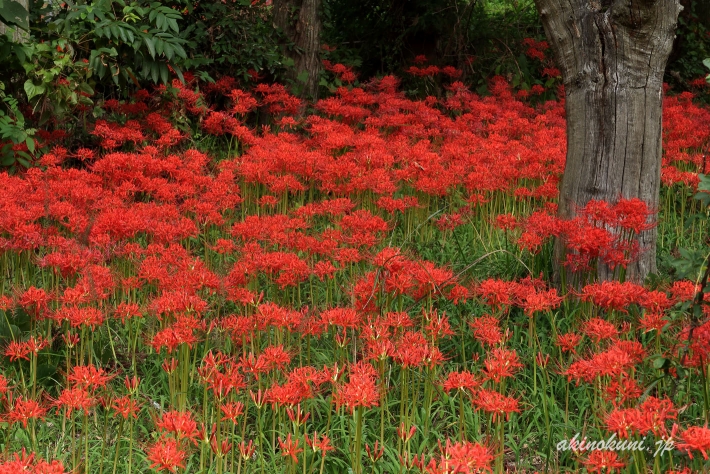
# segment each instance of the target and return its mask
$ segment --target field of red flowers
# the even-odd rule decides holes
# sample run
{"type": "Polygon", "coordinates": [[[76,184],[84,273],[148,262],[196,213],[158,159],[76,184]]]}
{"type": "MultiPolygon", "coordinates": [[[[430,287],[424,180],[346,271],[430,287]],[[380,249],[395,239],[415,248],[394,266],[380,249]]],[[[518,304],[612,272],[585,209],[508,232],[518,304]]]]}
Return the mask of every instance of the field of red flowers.
{"type": "Polygon", "coordinates": [[[137,94],[132,102],[106,101],[103,116],[89,125],[95,144],[78,146],[61,131],[39,133],[50,152],[37,157],[38,165],[19,175],[0,174],[0,346],[2,351],[0,447],[0,473],[306,473],[475,473],[482,472],[697,473],[709,471],[710,431],[710,309],[691,305],[698,289],[697,282],[659,278],[647,287],[624,281],[623,267],[644,250],[633,245],[633,235],[658,223],[661,246],[669,247],[707,243],[708,229],[682,225],[697,203],[691,199],[701,173],[710,172],[703,150],[710,139],[710,110],[695,105],[689,93],[666,98],[662,209],[652,211],[639,201],[590,202],[572,222],[555,218],[557,186],[565,161],[564,103],[560,100],[539,104],[513,92],[502,78],[494,79],[491,96],[480,97],[454,81],[445,98],[407,99],[392,76],[345,89],[315,104],[311,114],[299,114],[302,104],[279,85],[259,85],[245,92],[227,77],[197,89],[189,76],[188,83],[137,94]],[[555,237],[569,247],[565,284],[553,285],[550,260],[555,237]],[[617,269],[618,281],[595,282],[595,266],[602,262],[617,269]],[[611,439],[604,449],[589,449],[589,443],[611,439]],[[246,117],[261,119],[259,127],[247,127],[246,117]]]}

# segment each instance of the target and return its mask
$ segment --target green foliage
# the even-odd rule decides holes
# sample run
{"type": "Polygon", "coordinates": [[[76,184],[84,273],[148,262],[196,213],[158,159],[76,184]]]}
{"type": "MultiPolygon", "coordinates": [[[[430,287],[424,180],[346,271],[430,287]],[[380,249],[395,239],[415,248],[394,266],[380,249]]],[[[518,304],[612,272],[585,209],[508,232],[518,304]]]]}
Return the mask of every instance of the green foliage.
{"type": "Polygon", "coordinates": [[[703,10],[708,8],[693,2],[680,14],[674,47],[666,69],[666,75],[665,80],[676,88],[684,89],[688,87],[689,82],[704,76],[708,72],[702,67],[703,59],[710,57],[710,38],[708,28],[710,28],[710,18],[706,18],[708,13],[703,10]]]}
{"type": "Polygon", "coordinates": [[[22,150],[17,150],[13,151],[13,146],[25,144],[29,153],[34,153],[36,144],[35,140],[33,136],[36,130],[25,126],[25,119],[18,106],[18,102],[15,98],[8,96],[4,93],[5,88],[4,84],[0,81],[0,99],[7,110],[0,109],[0,141],[11,140],[0,148],[0,165],[9,168],[12,173],[18,165],[25,168],[29,168],[31,163],[32,157],[26,152],[22,150]]]}
{"type": "Polygon", "coordinates": [[[66,41],[60,40],[42,43],[30,42],[13,49],[22,54],[22,63],[26,76],[23,86],[27,99],[33,107],[33,111],[39,111],[39,125],[43,124],[52,117],[63,119],[76,105],[92,105],[93,88],[88,84],[92,71],[88,63],[81,61],[74,61],[70,53],[64,50],[68,48],[66,41]]]}
{"type": "Polygon", "coordinates": [[[5,24],[9,26],[15,26],[25,30],[29,30],[28,12],[23,5],[13,0],[0,0],[0,20],[5,24]]]}
{"type": "Polygon", "coordinates": [[[109,79],[116,85],[134,84],[139,87],[139,80],[165,84],[170,81],[170,68],[181,77],[181,68],[192,65],[186,51],[193,46],[181,35],[180,24],[183,16],[177,11],[159,2],[112,0],[100,0],[88,3],[69,3],[67,7],[54,12],[53,20],[48,24],[48,34],[55,34],[73,50],[75,58],[88,60],[90,71],[101,81],[109,79]]]}
{"type": "Polygon", "coordinates": [[[251,78],[253,73],[265,74],[273,78],[278,78],[285,68],[284,59],[279,46],[282,39],[274,28],[271,18],[271,10],[258,3],[254,4],[249,0],[239,0],[224,2],[219,1],[194,3],[188,2],[184,11],[186,27],[183,34],[191,41],[192,51],[203,60],[199,65],[206,68],[215,76],[226,75],[247,80],[251,78]]]}
{"type": "MultiPolygon", "coordinates": [[[[692,249],[684,248],[679,249],[679,256],[672,261],[671,264],[675,270],[677,278],[683,278],[702,283],[707,283],[707,274],[710,263],[710,254],[708,251],[710,244],[699,248],[692,249]],[[706,281],[703,282],[703,274],[706,281]]],[[[699,221],[700,226],[706,228],[710,227],[710,175],[699,174],[700,182],[698,186],[698,191],[693,198],[701,204],[698,212],[690,215],[686,222],[686,229],[699,221]]]]}

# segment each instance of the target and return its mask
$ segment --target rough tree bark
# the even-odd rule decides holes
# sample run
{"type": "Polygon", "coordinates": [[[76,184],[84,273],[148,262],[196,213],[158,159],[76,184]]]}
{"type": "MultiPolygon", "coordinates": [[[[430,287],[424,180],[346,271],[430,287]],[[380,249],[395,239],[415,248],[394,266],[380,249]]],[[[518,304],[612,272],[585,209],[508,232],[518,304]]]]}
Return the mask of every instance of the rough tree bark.
{"type": "MultiPolygon", "coordinates": [[[[560,186],[559,217],[572,218],[576,210],[591,200],[617,201],[621,198],[641,198],[652,208],[658,209],[662,147],[662,88],[665,66],[672,47],[678,15],[681,9],[678,0],[598,0],[535,0],[552,50],[563,77],[566,99],[567,129],[567,162],[560,186]]],[[[656,271],[656,229],[641,233],[638,239],[643,252],[639,260],[627,268],[626,279],[640,282],[647,275],[656,271]]],[[[599,268],[600,279],[610,279],[614,274],[607,268],[599,268]]],[[[563,258],[564,251],[558,243],[557,256],[563,258]]]]}
{"type": "Polygon", "coordinates": [[[320,13],[321,0],[273,0],[274,25],[281,29],[289,40],[293,42],[295,49],[285,51],[286,55],[294,60],[294,66],[291,72],[291,79],[297,83],[304,83],[300,94],[302,98],[309,98],[316,100],[318,96],[319,78],[321,67],[319,55],[321,26],[320,13]],[[303,77],[305,71],[307,75],[305,82],[299,80],[299,76],[303,77]]]}

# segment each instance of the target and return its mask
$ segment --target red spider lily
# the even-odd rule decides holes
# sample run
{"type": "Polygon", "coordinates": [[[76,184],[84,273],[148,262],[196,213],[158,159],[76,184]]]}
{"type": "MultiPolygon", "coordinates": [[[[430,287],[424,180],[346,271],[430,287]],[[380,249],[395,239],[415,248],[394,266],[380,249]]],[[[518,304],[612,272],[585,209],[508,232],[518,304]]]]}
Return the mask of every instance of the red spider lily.
{"type": "Polygon", "coordinates": [[[432,474],[474,473],[491,472],[491,464],[495,457],[488,447],[477,443],[463,442],[451,443],[451,440],[447,439],[445,447],[442,447],[440,441],[439,443],[441,454],[438,458],[433,458],[426,467],[426,472],[432,474]]]}
{"type": "Polygon", "coordinates": [[[69,418],[74,410],[80,411],[78,410],[84,411],[85,414],[88,414],[89,410],[96,402],[95,398],[89,393],[87,389],[80,387],[73,388],[67,388],[62,391],[60,395],[54,403],[57,407],[58,411],[64,408],[66,417],[69,418]]]}
{"type": "Polygon", "coordinates": [[[229,420],[233,423],[236,423],[237,418],[243,414],[245,406],[242,402],[228,402],[221,405],[220,408],[221,412],[225,415],[221,419],[221,421],[225,421],[229,420]]]}
{"type": "Polygon", "coordinates": [[[428,322],[424,329],[432,340],[435,341],[442,337],[446,337],[455,335],[455,331],[451,330],[449,322],[445,312],[440,315],[435,309],[433,312],[429,313],[425,311],[423,313],[424,320],[428,322]]]}
{"type": "Polygon", "coordinates": [[[641,396],[643,391],[642,388],[634,378],[632,378],[625,374],[621,374],[621,376],[608,382],[608,386],[604,387],[605,392],[605,398],[611,402],[616,407],[622,406],[628,401],[637,399],[641,396]]]}
{"type": "MultiPolygon", "coordinates": [[[[678,437],[681,442],[676,444],[677,448],[686,451],[692,460],[693,451],[699,451],[706,461],[708,458],[708,451],[710,451],[710,431],[707,427],[691,426],[686,429],[679,434],[678,437]]],[[[674,432],[679,430],[677,424],[674,428],[674,432]]]]}
{"type": "Polygon", "coordinates": [[[80,340],[80,336],[77,334],[73,334],[68,332],[63,334],[62,335],[62,339],[69,349],[73,348],[77,346],[80,340]]]}
{"type": "Polygon", "coordinates": [[[99,326],[103,324],[105,317],[103,312],[97,308],[89,307],[64,307],[56,312],[53,316],[53,319],[58,322],[68,321],[72,328],[85,327],[95,330],[99,326]]]}
{"type": "Polygon", "coordinates": [[[477,397],[473,401],[474,405],[482,409],[487,412],[492,413],[494,422],[500,416],[505,415],[507,420],[512,412],[520,412],[517,399],[505,396],[497,392],[483,389],[477,392],[477,397]]]}
{"type": "Polygon", "coordinates": [[[52,297],[46,293],[44,289],[39,289],[32,286],[20,295],[18,302],[21,307],[33,313],[37,318],[41,312],[47,308],[49,302],[51,301],[52,297]]]}
{"type": "Polygon", "coordinates": [[[151,463],[150,468],[159,472],[164,470],[174,472],[179,468],[183,468],[186,455],[185,451],[181,450],[176,439],[170,438],[162,438],[151,446],[147,452],[147,458],[151,463]]]}
{"type": "Polygon", "coordinates": [[[175,372],[177,369],[179,362],[177,359],[173,358],[169,359],[165,359],[161,365],[161,367],[167,374],[171,374],[175,372]]]}
{"type": "Polygon", "coordinates": [[[121,303],[117,305],[114,311],[114,318],[120,319],[121,323],[125,324],[128,319],[142,317],[142,311],[139,305],[130,303],[121,303]]]}
{"type": "Polygon", "coordinates": [[[601,283],[596,283],[588,285],[582,288],[581,297],[584,301],[591,301],[597,306],[608,309],[613,309],[623,312],[627,311],[628,306],[635,303],[639,303],[645,299],[646,291],[642,286],[629,282],[620,283],[613,281],[606,281],[601,283]]]}
{"type": "Polygon", "coordinates": [[[482,282],[476,287],[475,291],[483,300],[487,304],[496,310],[509,305],[512,303],[511,294],[512,287],[511,282],[507,282],[493,279],[489,279],[482,282]]]}
{"type": "Polygon", "coordinates": [[[349,375],[349,382],[342,385],[337,391],[335,400],[337,405],[346,405],[351,412],[357,407],[370,407],[378,405],[380,397],[379,388],[376,382],[377,378],[377,373],[371,365],[362,361],[350,366],[349,375]]]}
{"type": "Polygon", "coordinates": [[[504,378],[513,376],[516,371],[523,366],[519,361],[517,354],[514,350],[509,350],[502,348],[493,348],[484,363],[485,367],[484,372],[487,378],[497,383],[498,383],[504,378]]]}
{"type": "Polygon", "coordinates": [[[649,396],[639,407],[640,412],[642,416],[641,420],[636,424],[641,435],[652,434],[658,438],[665,438],[668,434],[666,427],[666,422],[677,418],[678,412],[669,399],[661,399],[649,396]]]}
{"type": "Polygon", "coordinates": [[[137,413],[140,406],[129,396],[125,396],[114,399],[112,403],[112,408],[116,414],[126,419],[130,417],[137,419],[137,413]]]}
{"type": "Polygon", "coordinates": [[[371,449],[370,445],[366,445],[365,449],[368,457],[372,463],[376,462],[383,456],[384,452],[384,446],[379,446],[379,441],[375,441],[375,443],[371,449]]]}
{"type": "Polygon", "coordinates": [[[320,452],[325,457],[326,453],[335,449],[330,443],[330,439],[326,434],[319,438],[318,433],[314,433],[312,438],[306,436],[306,442],[311,448],[314,452],[320,452]]]}
{"type": "Polygon", "coordinates": [[[555,288],[545,291],[537,292],[533,291],[527,294],[524,298],[523,305],[522,305],[527,315],[532,317],[537,312],[543,312],[551,310],[559,306],[563,299],[562,297],[558,296],[557,291],[555,288]]]}
{"type": "Polygon", "coordinates": [[[656,331],[660,333],[670,322],[665,318],[663,313],[659,312],[646,312],[639,320],[639,327],[644,328],[644,332],[656,331]]]}
{"type": "Polygon", "coordinates": [[[94,390],[105,387],[107,383],[115,377],[115,374],[107,374],[102,368],[98,368],[91,364],[84,366],[73,366],[71,372],[67,377],[67,381],[78,387],[94,390]]]}
{"type": "Polygon", "coordinates": [[[497,318],[490,316],[483,316],[472,321],[468,324],[473,331],[474,338],[479,341],[482,345],[493,346],[499,344],[503,339],[503,335],[499,325],[500,323],[497,318]]]}
{"type": "Polygon", "coordinates": [[[259,358],[264,360],[263,365],[270,370],[274,368],[276,369],[283,370],[291,361],[291,355],[288,351],[284,350],[283,345],[273,346],[265,348],[259,358]]]}
{"type": "Polygon", "coordinates": [[[416,432],[417,427],[413,425],[407,430],[403,421],[397,428],[397,434],[400,439],[405,442],[409,442],[409,440],[413,437],[416,432]]]}
{"type": "Polygon", "coordinates": [[[300,425],[306,423],[306,422],[310,416],[310,413],[304,413],[301,408],[300,404],[297,404],[295,409],[291,407],[287,408],[287,415],[290,421],[296,425],[300,425]]]}
{"type": "Polygon", "coordinates": [[[129,378],[127,375],[124,380],[124,385],[130,393],[135,393],[141,380],[136,376],[129,378]]]}
{"type": "Polygon", "coordinates": [[[163,347],[167,347],[167,353],[169,354],[176,350],[179,345],[185,344],[191,348],[199,340],[195,333],[200,327],[200,323],[194,318],[187,316],[179,316],[173,324],[169,327],[160,331],[155,335],[150,343],[154,350],[159,353],[163,347]]]}
{"type": "Polygon", "coordinates": [[[424,454],[419,455],[415,455],[409,458],[409,453],[406,451],[404,456],[400,455],[398,457],[400,466],[407,471],[414,469],[423,470],[425,465],[425,461],[424,454]]]}
{"type": "Polygon", "coordinates": [[[597,377],[605,375],[616,377],[625,375],[628,370],[643,360],[645,352],[641,344],[635,341],[616,341],[607,351],[595,354],[589,359],[585,359],[572,363],[564,373],[568,376],[568,380],[576,379],[578,384],[580,380],[591,382],[597,377]]]}
{"type": "Polygon", "coordinates": [[[10,296],[4,295],[0,295],[0,310],[5,311],[6,311],[12,308],[14,304],[13,300],[10,296]]]}
{"type": "Polygon", "coordinates": [[[581,461],[589,473],[599,473],[597,474],[610,473],[619,471],[627,465],[619,459],[617,453],[613,451],[601,450],[595,450],[590,453],[586,459],[581,461]]]}
{"type": "Polygon", "coordinates": [[[278,440],[281,451],[281,455],[284,457],[290,457],[294,463],[298,463],[297,455],[304,450],[299,447],[299,440],[292,440],[291,434],[289,433],[284,441],[280,436],[278,440]]]}
{"type": "Polygon", "coordinates": [[[240,358],[239,363],[242,369],[245,374],[252,374],[256,380],[259,380],[261,374],[267,373],[270,370],[267,359],[264,357],[260,357],[256,358],[253,353],[250,352],[249,354],[240,358]]]}
{"type": "Polygon", "coordinates": [[[45,414],[47,413],[47,409],[34,400],[25,400],[20,398],[15,401],[14,405],[6,416],[8,421],[12,424],[21,422],[24,428],[27,428],[28,421],[32,419],[44,419],[45,414]]]}
{"type": "Polygon", "coordinates": [[[36,338],[33,336],[26,341],[20,342],[11,341],[5,349],[4,355],[10,358],[11,361],[22,359],[29,360],[29,355],[32,354],[36,355],[43,349],[49,346],[49,341],[40,336],[36,338]]]}
{"type": "Polygon", "coordinates": [[[674,303],[690,301],[694,298],[698,289],[695,283],[687,280],[674,282],[670,290],[671,298],[674,303]]]}
{"type": "Polygon", "coordinates": [[[10,359],[10,361],[15,361],[21,359],[29,360],[30,351],[26,344],[13,341],[10,341],[4,351],[4,355],[10,359]]]}
{"type": "Polygon", "coordinates": [[[4,375],[0,374],[0,398],[5,397],[10,387],[7,379],[4,375]]]}
{"type": "Polygon", "coordinates": [[[239,367],[234,361],[230,360],[223,365],[223,371],[214,370],[210,371],[205,367],[198,371],[203,378],[206,385],[215,395],[221,399],[225,397],[232,391],[238,392],[247,386],[244,376],[239,371],[239,367]]]}
{"type": "Polygon", "coordinates": [[[674,420],[677,416],[677,412],[670,401],[666,399],[662,400],[654,397],[649,397],[637,408],[615,410],[608,415],[606,421],[607,429],[616,433],[620,439],[628,438],[630,434],[640,434],[642,437],[648,434],[652,434],[657,437],[665,437],[669,434],[665,425],[668,420],[674,420]]]}
{"type": "Polygon", "coordinates": [[[635,423],[639,415],[638,409],[622,409],[620,410],[615,410],[608,415],[605,421],[607,430],[608,430],[614,433],[621,439],[628,439],[635,428],[635,423]]]}
{"type": "Polygon", "coordinates": [[[253,402],[258,409],[261,409],[264,405],[266,401],[265,394],[260,388],[257,392],[251,391],[250,389],[250,396],[253,402]]]}
{"type": "Polygon", "coordinates": [[[564,352],[569,352],[573,354],[577,354],[576,350],[582,338],[580,335],[573,333],[569,333],[565,334],[557,335],[556,345],[564,352]]]}
{"type": "Polygon", "coordinates": [[[393,354],[393,359],[404,367],[417,367],[425,364],[435,348],[430,346],[425,337],[421,332],[413,331],[407,331],[402,336],[395,344],[395,350],[393,354]]]}
{"type": "Polygon", "coordinates": [[[155,422],[156,428],[162,433],[167,432],[173,434],[177,440],[188,439],[196,444],[200,433],[197,427],[197,423],[193,420],[191,412],[168,411],[163,413],[161,417],[155,422]]]}
{"type": "Polygon", "coordinates": [[[474,392],[480,387],[481,383],[473,374],[467,371],[462,371],[460,372],[450,372],[442,385],[445,392],[449,393],[453,390],[467,391],[470,393],[474,392]]]}
{"type": "Polygon", "coordinates": [[[227,439],[223,439],[219,444],[217,441],[217,428],[216,424],[213,424],[209,438],[209,444],[212,452],[218,456],[223,456],[231,451],[232,445],[227,439]]]}
{"type": "Polygon", "coordinates": [[[584,323],[581,330],[589,337],[593,339],[598,344],[601,340],[610,339],[615,339],[619,333],[618,329],[611,323],[598,318],[592,318],[584,323]]]}
{"type": "Polygon", "coordinates": [[[14,453],[11,459],[0,463],[0,474],[13,474],[27,472],[35,474],[67,474],[61,461],[55,460],[50,462],[40,459],[35,461],[35,453],[27,454],[23,447],[22,453],[14,453]]]}
{"type": "Polygon", "coordinates": [[[245,461],[251,459],[255,452],[256,448],[253,443],[253,440],[250,440],[248,444],[244,441],[241,441],[238,446],[239,451],[241,456],[245,461]]]}
{"type": "Polygon", "coordinates": [[[695,328],[687,326],[683,327],[681,332],[678,336],[678,339],[685,342],[688,346],[690,350],[691,354],[683,353],[682,363],[688,367],[700,367],[704,365],[710,357],[710,320],[695,328]]]}
{"type": "Polygon", "coordinates": [[[357,328],[361,322],[361,314],[356,311],[356,310],[348,308],[336,308],[321,312],[321,320],[323,325],[327,327],[328,326],[333,325],[337,327],[345,329],[350,328],[357,328]]]}
{"type": "Polygon", "coordinates": [[[537,365],[543,368],[546,368],[548,364],[550,359],[550,355],[548,354],[543,355],[543,354],[538,352],[535,357],[535,361],[537,365]]]}

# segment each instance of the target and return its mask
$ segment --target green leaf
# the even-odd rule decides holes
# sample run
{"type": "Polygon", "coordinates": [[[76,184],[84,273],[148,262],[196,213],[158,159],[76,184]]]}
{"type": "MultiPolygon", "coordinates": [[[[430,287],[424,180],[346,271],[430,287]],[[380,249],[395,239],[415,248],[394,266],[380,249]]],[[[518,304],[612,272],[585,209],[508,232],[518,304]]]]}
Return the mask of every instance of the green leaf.
{"type": "Polygon", "coordinates": [[[188,59],[185,51],[181,45],[177,44],[173,44],[172,47],[177,55],[184,59],[188,59]]]}
{"type": "Polygon", "coordinates": [[[22,63],[26,62],[27,58],[26,51],[26,47],[24,47],[24,45],[18,43],[14,43],[13,46],[13,50],[19,61],[22,63]]]}
{"type": "Polygon", "coordinates": [[[18,26],[24,30],[29,30],[29,12],[19,3],[13,0],[4,0],[2,8],[0,10],[0,15],[6,24],[18,26]]]}
{"type": "Polygon", "coordinates": [[[24,168],[30,168],[31,164],[28,160],[22,157],[17,157],[17,162],[21,164],[24,168]]]}
{"type": "Polygon", "coordinates": [[[671,362],[667,359],[662,357],[657,357],[653,362],[653,367],[658,370],[659,370],[665,366],[665,364],[671,362]]]}
{"type": "Polygon", "coordinates": [[[174,51],[171,45],[167,42],[165,42],[164,47],[164,52],[167,59],[170,60],[172,59],[174,52],[174,51]]]}
{"type": "Polygon", "coordinates": [[[153,39],[146,36],[143,37],[144,42],[146,45],[152,58],[155,58],[156,51],[153,39]]]}
{"type": "Polygon", "coordinates": [[[179,33],[179,28],[178,24],[176,20],[172,18],[168,18],[167,21],[169,26],[176,34],[179,33]]]}
{"type": "Polygon", "coordinates": [[[710,69],[710,58],[708,58],[704,60],[703,63],[704,64],[706,68],[710,69]]]}
{"type": "Polygon", "coordinates": [[[153,62],[152,64],[151,62],[151,75],[154,83],[158,83],[159,77],[159,68],[157,63],[153,62]]]}
{"type": "Polygon", "coordinates": [[[184,79],[182,71],[178,66],[174,65],[173,64],[173,69],[181,82],[183,83],[185,82],[184,79]]]}
{"type": "Polygon", "coordinates": [[[160,29],[164,31],[168,30],[167,29],[166,26],[168,25],[164,22],[166,21],[165,15],[161,13],[159,13],[156,18],[156,26],[160,29]]]}
{"type": "Polygon", "coordinates": [[[84,82],[80,82],[77,87],[77,90],[84,93],[89,95],[93,95],[94,94],[94,90],[93,89],[88,83],[84,82]]]}
{"type": "Polygon", "coordinates": [[[169,78],[169,71],[167,65],[164,63],[160,63],[160,71],[161,79],[164,84],[168,84],[169,78]]]}
{"type": "Polygon", "coordinates": [[[0,161],[0,165],[7,167],[8,166],[12,166],[15,162],[16,160],[14,155],[12,154],[6,154],[0,161]]]}
{"type": "Polygon", "coordinates": [[[308,81],[309,75],[307,71],[302,71],[302,72],[298,74],[297,79],[300,82],[305,84],[308,81]]]}
{"type": "Polygon", "coordinates": [[[26,144],[30,153],[34,153],[35,149],[35,141],[33,138],[29,137],[27,137],[25,141],[26,144]]]}
{"type": "Polygon", "coordinates": [[[45,85],[35,86],[31,79],[27,79],[24,84],[24,89],[28,97],[28,100],[31,100],[35,96],[43,94],[45,91],[45,85]]]}

